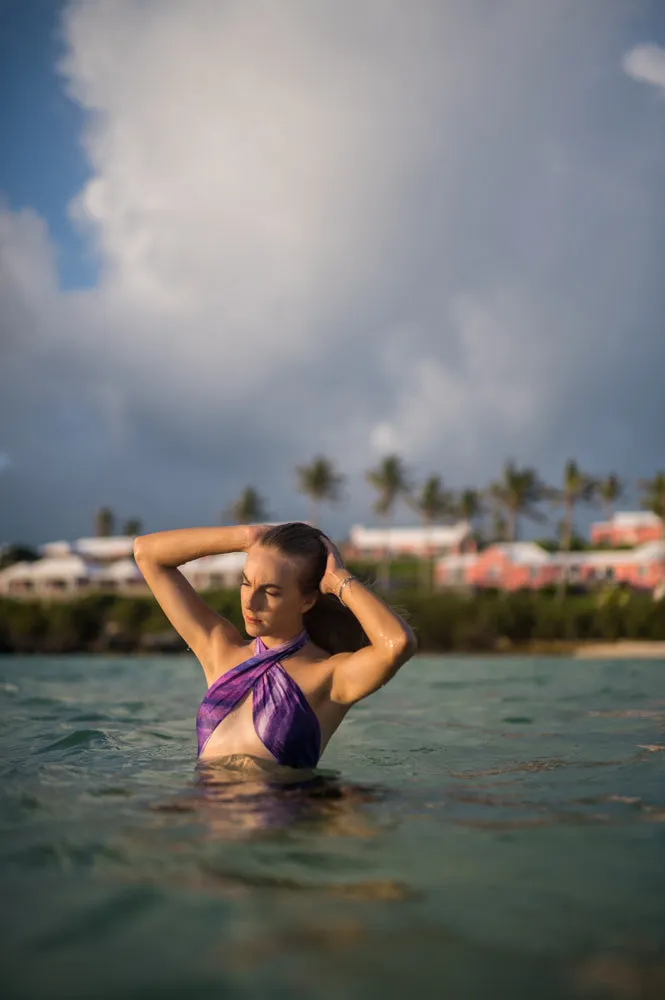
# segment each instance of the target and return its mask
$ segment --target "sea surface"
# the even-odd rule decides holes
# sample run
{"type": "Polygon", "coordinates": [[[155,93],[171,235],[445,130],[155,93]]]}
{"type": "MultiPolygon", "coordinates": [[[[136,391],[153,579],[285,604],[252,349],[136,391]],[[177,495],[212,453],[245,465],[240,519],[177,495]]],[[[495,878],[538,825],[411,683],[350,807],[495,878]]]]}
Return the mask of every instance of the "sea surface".
{"type": "Polygon", "coordinates": [[[665,996],[665,661],[577,661],[554,658],[417,657],[405,666],[389,685],[351,710],[310,780],[288,785],[240,765],[196,770],[194,720],[205,681],[192,656],[164,657],[0,657],[0,892],[2,915],[0,986],[4,1000],[163,998],[430,998],[604,998],[660,1000],[665,996]]]}

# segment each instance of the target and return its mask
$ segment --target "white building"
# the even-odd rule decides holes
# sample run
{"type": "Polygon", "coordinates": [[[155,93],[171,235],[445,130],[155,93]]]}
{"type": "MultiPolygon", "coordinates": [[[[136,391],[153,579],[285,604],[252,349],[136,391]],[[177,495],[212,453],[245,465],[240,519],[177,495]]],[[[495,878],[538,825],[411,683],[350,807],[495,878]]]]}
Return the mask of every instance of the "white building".
{"type": "Polygon", "coordinates": [[[451,525],[432,525],[428,527],[417,526],[413,527],[368,528],[361,525],[354,525],[350,530],[348,543],[345,547],[346,557],[359,557],[380,558],[386,551],[393,554],[426,555],[438,555],[458,553],[475,549],[470,522],[461,521],[451,525]]]}
{"type": "Polygon", "coordinates": [[[97,569],[80,556],[65,553],[61,555],[53,555],[31,562],[21,562],[14,564],[0,572],[0,594],[11,596],[57,597],[79,595],[87,591],[96,578],[97,569]]]}
{"type": "Polygon", "coordinates": [[[77,554],[95,564],[107,564],[123,558],[133,557],[134,536],[110,536],[104,537],[80,538],[72,542],[64,541],[47,542],[38,549],[43,556],[60,556],[72,553],[77,554]]]}
{"type": "Polygon", "coordinates": [[[231,588],[239,585],[246,559],[246,552],[230,552],[202,557],[184,564],[179,568],[196,590],[204,590],[218,588],[231,588]]]}
{"type": "MultiPolygon", "coordinates": [[[[35,561],[16,563],[0,572],[0,594],[14,597],[57,598],[81,596],[91,591],[110,590],[129,595],[148,594],[147,585],[133,558],[133,538],[109,537],[105,538],[80,539],[72,543],[61,541],[47,543],[39,548],[43,557],[35,561]]],[[[246,557],[244,551],[207,556],[184,564],[180,569],[196,590],[233,587],[239,584],[246,557]]]]}

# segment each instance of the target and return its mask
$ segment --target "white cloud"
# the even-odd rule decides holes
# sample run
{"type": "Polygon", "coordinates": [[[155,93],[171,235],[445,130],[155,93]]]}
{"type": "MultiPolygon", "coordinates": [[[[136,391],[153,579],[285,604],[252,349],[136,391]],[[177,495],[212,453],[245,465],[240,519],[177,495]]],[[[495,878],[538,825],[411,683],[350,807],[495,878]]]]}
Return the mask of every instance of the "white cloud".
{"type": "Polygon", "coordinates": [[[636,46],[626,53],[623,60],[623,69],[630,76],[636,80],[650,84],[660,89],[665,94],[665,48],[655,44],[651,43],[636,46]]]}
{"type": "MultiPolygon", "coordinates": [[[[3,246],[6,355],[0,378],[0,420],[8,425],[16,510],[10,531],[67,534],[100,503],[110,502],[155,524],[211,519],[247,481],[261,487],[277,517],[291,513],[293,466],[324,449],[356,480],[379,452],[397,448],[420,469],[441,469],[446,479],[488,478],[507,454],[552,464],[569,453],[618,466],[606,428],[622,377],[637,363],[647,372],[628,430],[650,455],[657,391],[646,386],[659,361],[653,333],[661,315],[655,260],[661,223],[652,206],[664,157],[663,143],[643,126],[639,142],[624,142],[620,74],[614,91],[589,86],[589,68],[611,67],[627,14],[620,0],[543,5],[511,0],[492,8],[463,0],[298,2],[191,0],[91,0],[69,6],[65,23],[67,88],[89,114],[84,140],[92,176],[71,206],[72,215],[98,250],[101,268],[96,288],[64,293],[56,286],[53,249],[43,222],[34,212],[0,212],[0,242],[3,246]],[[633,361],[623,362],[628,328],[633,361]]],[[[350,482],[352,504],[366,503],[350,482]]]]}

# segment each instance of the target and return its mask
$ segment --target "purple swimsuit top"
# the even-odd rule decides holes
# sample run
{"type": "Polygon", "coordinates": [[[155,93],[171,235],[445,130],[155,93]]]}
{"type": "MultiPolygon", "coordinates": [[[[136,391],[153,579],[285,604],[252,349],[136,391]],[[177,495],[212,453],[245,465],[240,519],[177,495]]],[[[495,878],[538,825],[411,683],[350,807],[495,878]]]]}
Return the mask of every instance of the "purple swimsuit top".
{"type": "Polygon", "coordinates": [[[298,637],[271,649],[266,648],[260,637],[256,637],[254,654],[250,658],[226,672],[209,687],[198,710],[197,719],[198,754],[200,755],[217,726],[249,691],[253,688],[253,718],[255,730],[264,745],[280,764],[296,767],[313,767],[317,765],[320,755],[321,734],[318,719],[298,685],[282,667],[280,661],[301,649],[309,639],[304,630],[298,637]]]}

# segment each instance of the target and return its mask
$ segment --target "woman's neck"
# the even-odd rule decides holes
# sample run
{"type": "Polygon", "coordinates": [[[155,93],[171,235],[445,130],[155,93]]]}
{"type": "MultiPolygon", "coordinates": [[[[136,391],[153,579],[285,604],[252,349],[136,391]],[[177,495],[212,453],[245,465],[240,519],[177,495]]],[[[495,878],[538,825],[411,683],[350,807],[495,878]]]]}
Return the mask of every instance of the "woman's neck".
{"type": "Polygon", "coordinates": [[[287,635],[285,634],[262,635],[257,637],[267,649],[273,649],[288,645],[300,638],[304,630],[304,625],[301,624],[299,628],[287,635]]]}

